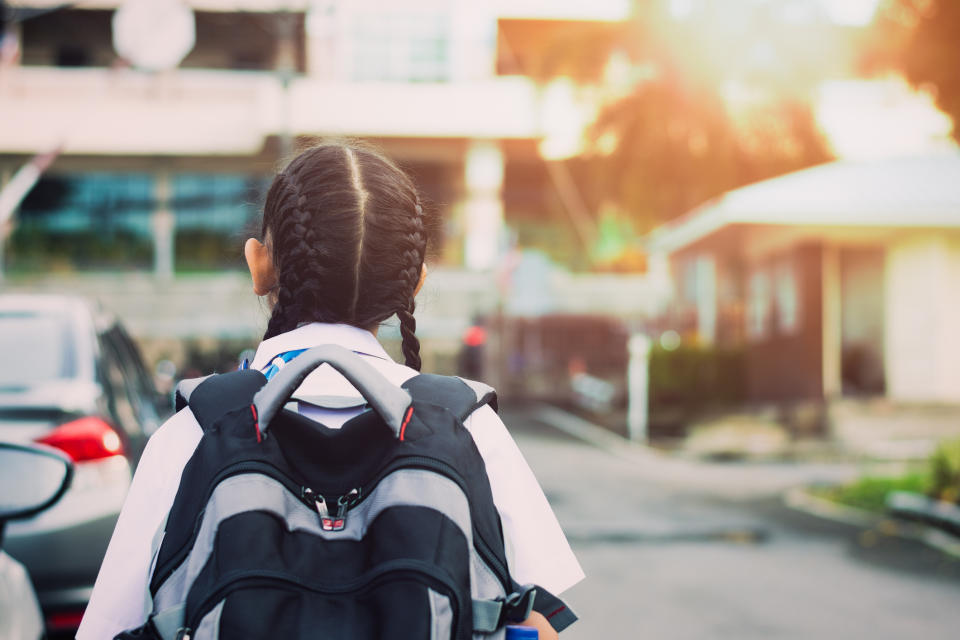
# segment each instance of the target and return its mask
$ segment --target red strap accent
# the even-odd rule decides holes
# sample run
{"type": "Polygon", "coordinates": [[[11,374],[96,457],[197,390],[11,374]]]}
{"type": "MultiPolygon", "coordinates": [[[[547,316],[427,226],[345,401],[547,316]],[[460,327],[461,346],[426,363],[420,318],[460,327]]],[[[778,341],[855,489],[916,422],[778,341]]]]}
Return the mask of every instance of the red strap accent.
{"type": "Polygon", "coordinates": [[[412,405],[407,411],[406,415],[402,424],[399,436],[399,441],[404,441],[405,435],[405,431],[410,420],[412,416],[413,410],[412,405]]]}
{"type": "Polygon", "coordinates": [[[257,440],[258,444],[262,441],[262,435],[260,430],[258,417],[255,405],[251,403],[250,407],[255,425],[257,440]]]}
{"type": "Polygon", "coordinates": [[[566,609],[566,606],[561,606],[561,607],[557,609],[545,617],[549,618],[547,619],[551,618],[566,609]]]}

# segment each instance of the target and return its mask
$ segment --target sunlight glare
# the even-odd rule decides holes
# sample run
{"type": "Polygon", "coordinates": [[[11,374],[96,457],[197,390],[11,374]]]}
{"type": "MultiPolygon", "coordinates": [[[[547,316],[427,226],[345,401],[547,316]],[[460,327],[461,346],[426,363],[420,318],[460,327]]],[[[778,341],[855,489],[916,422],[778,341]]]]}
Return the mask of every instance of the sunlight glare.
{"type": "MultiPolygon", "coordinates": [[[[731,13],[748,10],[760,5],[773,4],[782,10],[780,14],[786,22],[799,23],[809,23],[817,14],[824,15],[835,24],[858,27],[866,26],[872,21],[881,0],[725,0],[724,4],[732,8],[731,13]]],[[[668,11],[675,20],[682,21],[690,17],[699,10],[707,8],[711,3],[701,0],[668,0],[668,11]]]]}
{"type": "Polygon", "coordinates": [[[819,0],[827,15],[834,23],[851,26],[865,26],[872,22],[879,4],[879,0],[819,0]]]}
{"type": "Polygon", "coordinates": [[[873,158],[912,154],[921,154],[956,148],[956,144],[950,139],[951,121],[947,115],[938,110],[929,94],[914,90],[899,76],[885,79],[833,81],[822,85],[815,107],[816,116],[836,155],[843,158],[873,158]]]}

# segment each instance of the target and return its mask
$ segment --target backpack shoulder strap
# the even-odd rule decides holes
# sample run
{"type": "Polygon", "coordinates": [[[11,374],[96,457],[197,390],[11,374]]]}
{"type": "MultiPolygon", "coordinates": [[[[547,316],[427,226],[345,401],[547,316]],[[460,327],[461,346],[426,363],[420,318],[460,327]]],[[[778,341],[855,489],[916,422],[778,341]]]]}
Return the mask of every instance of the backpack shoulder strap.
{"type": "Polygon", "coordinates": [[[533,610],[542,614],[557,632],[561,632],[578,620],[578,617],[573,611],[565,602],[542,587],[537,586],[535,596],[532,607],[533,610]]]}
{"type": "Polygon", "coordinates": [[[266,382],[264,375],[257,370],[248,369],[222,374],[216,374],[201,378],[182,381],[176,388],[176,410],[189,406],[202,429],[206,431],[221,417],[231,411],[252,405],[254,396],[266,382]]]}
{"type": "Polygon", "coordinates": [[[549,623],[557,632],[561,632],[578,620],[577,615],[561,600],[545,589],[537,585],[515,585],[513,592],[505,597],[489,600],[473,600],[473,625],[475,633],[488,634],[502,628],[505,624],[520,623],[527,619],[532,611],[536,611],[545,617],[549,623]]]}
{"type": "Polygon", "coordinates": [[[406,389],[415,400],[445,407],[462,421],[482,406],[489,405],[497,411],[497,398],[495,390],[486,384],[453,376],[444,376],[432,374],[420,374],[403,383],[402,388],[406,389]]]}

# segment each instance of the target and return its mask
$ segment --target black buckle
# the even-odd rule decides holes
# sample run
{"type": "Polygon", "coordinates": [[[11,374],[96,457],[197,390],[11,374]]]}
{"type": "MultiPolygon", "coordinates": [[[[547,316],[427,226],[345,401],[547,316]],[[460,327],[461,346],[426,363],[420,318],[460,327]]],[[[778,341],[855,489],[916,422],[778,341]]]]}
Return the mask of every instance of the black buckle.
{"type": "Polygon", "coordinates": [[[521,586],[517,591],[506,596],[503,602],[503,609],[501,615],[501,623],[523,622],[529,617],[533,609],[534,601],[536,594],[536,587],[531,584],[521,586]]]}

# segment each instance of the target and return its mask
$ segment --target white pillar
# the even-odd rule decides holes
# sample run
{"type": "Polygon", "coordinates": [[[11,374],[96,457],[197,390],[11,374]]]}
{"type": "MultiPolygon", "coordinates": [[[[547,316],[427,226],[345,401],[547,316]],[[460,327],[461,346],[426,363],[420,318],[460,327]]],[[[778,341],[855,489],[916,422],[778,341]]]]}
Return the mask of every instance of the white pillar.
{"type": "Polygon", "coordinates": [[[496,141],[474,141],[469,146],[465,160],[465,199],[463,205],[463,215],[465,223],[465,263],[470,270],[489,270],[495,266],[500,255],[500,248],[503,231],[503,212],[502,191],[504,175],[504,155],[496,141]]]}
{"type": "Polygon", "coordinates": [[[633,334],[628,341],[629,360],[628,369],[628,434],[630,439],[634,441],[646,442],[648,438],[649,392],[649,365],[652,342],[650,338],[643,334],[633,334]]]}
{"type": "Polygon", "coordinates": [[[155,208],[151,220],[154,244],[154,275],[161,280],[171,280],[174,274],[175,232],[175,217],[170,208],[170,202],[172,194],[172,180],[170,174],[167,170],[161,170],[156,173],[154,181],[154,190],[155,208]]]}
{"type": "Polygon", "coordinates": [[[826,399],[837,397],[842,393],[841,370],[842,336],[842,322],[841,273],[839,248],[825,245],[822,250],[821,343],[822,347],[822,374],[823,394],[826,399]]]}

